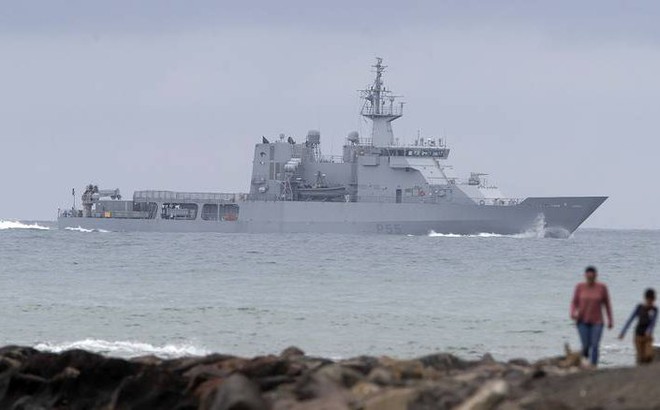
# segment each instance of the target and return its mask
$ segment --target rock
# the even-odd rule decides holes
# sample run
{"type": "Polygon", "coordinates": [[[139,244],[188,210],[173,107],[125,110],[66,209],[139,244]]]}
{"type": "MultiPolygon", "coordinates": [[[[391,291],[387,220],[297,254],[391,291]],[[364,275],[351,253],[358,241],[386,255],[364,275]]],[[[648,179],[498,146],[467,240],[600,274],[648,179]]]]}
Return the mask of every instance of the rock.
{"type": "Polygon", "coordinates": [[[252,359],[233,357],[214,363],[210,363],[200,362],[194,366],[185,366],[188,370],[183,374],[188,374],[192,375],[196,372],[192,369],[206,369],[202,371],[210,374],[214,374],[219,377],[223,377],[233,373],[240,372],[250,379],[256,379],[287,375],[290,373],[290,362],[278,356],[270,355],[268,356],[259,356],[252,359]]]}
{"type": "Polygon", "coordinates": [[[183,372],[183,376],[189,379],[193,379],[202,378],[207,379],[217,377],[227,377],[230,373],[229,371],[220,367],[215,364],[199,364],[183,372]]]}
{"type": "Polygon", "coordinates": [[[23,362],[21,368],[21,373],[38,376],[47,379],[60,372],[65,366],[65,364],[61,363],[60,355],[53,353],[40,353],[27,357],[23,362]]]}
{"type": "Polygon", "coordinates": [[[305,363],[301,363],[297,361],[293,361],[292,363],[291,360],[288,364],[288,368],[286,374],[288,376],[295,377],[293,376],[298,376],[302,374],[306,371],[310,369],[308,367],[305,363]]]}
{"type": "Polygon", "coordinates": [[[522,367],[526,367],[530,366],[530,363],[525,359],[519,358],[515,358],[508,361],[508,364],[522,367]]]}
{"type": "Polygon", "coordinates": [[[344,367],[338,364],[332,364],[323,366],[314,373],[321,377],[326,377],[342,387],[350,388],[363,378],[362,374],[350,368],[344,367]]]}
{"type": "Polygon", "coordinates": [[[297,400],[309,400],[321,397],[336,395],[337,393],[342,391],[342,386],[339,385],[338,381],[325,374],[320,374],[317,373],[301,377],[296,383],[294,390],[297,400]]]}
{"type": "Polygon", "coordinates": [[[285,359],[289,359],[297,358],[305,356],[305,352],[302,350],[294,346],[290,346],[282,351],[279,356],[285,359]]]}
{"type": "Polygon", "coordinates": [[[373,357],[369,356],[359,356],[347,360],[343,360],[338,363],[342,366],[350,368],[361,373],[366,376],[375,368],[379,366],[380,362],[378,358],[373,357]]]}
{"type": "Polygon", "coordinates": [[[14,402],[14,405],[12,406],[12,410],[47,410],[55,405],[53,404],[45,404],[43,401],[31,396],[23,396],[14,402]]]}
{"type": "Polygon", "coordinates": [[[15,369],[17,369],[21,364],[21,362],[17,360],[10,357],[0,357],[0,374],[8,370],[15,369]]]}
{"type": "Polygon", "coordinates": [[[24,361],[9,373],[2,373],[6,378],[0,382],[0,408],[15,407],[19,403],[30,403],[29,406],[62,407],[69,407],[69,403],[74,402],[80,407],[100,407],[109,404],[114,389],[128,376],[141,367],[120,359],[109,359],[99,355],[81,350],[70,350],[60,354],[39,352],[32,349],[22,349],[13,347],[1,349],[8,356],[3,357],[3,362],[15,365],[18,360],[24,361]],[[33,397],[29,401],[20,397],[33,397]]]}
{"type": "Polygon", "coordinates": [[[296,359],[289,361],[290,369],[290,373],[292,368],[297,368],[301,370],[301,373],[304,373],[316,370],[324,366],[328,365],[335,364],[335,361],[323,358],[313,357],[305,356],[307,357],[296,359]]]}
{"type": "Polygon", "coordinates": [[[437,354],[424,356],[418,359],[422,364],[423,366],[432,368],[439,371],[464,370],[474,365],[474,363],[465,361],[453,355],[444,353],[439,353],[437,354]]]}
{"type": "Polygon", "coordinates": [[[187,383],[186,379],[174,372],[167,371],[162,368],[149,366],[133,375],[124,378],[114,392],[109,408],[127,409],[132,408],[190,408],[195,406],[196,399],[186,391],[187,383]]]}
{"type": "Polygon", "coordinates": [[[41,353],[37,350],[29,347],[17,346],[13,345],[9,345],[4,347],[0,347],[0,357],[5,357],[17,360],[17,361],[22,362],[27,358],[33,355],[41,353]]]}
{"type": "Polygon", "coordinates": [[[651,364],[644,366],[625,368],[614,368],[584,371],[575,371],[570,373],[533,380],[525,390],[515,392],[510,398],[519,401],[524,409],[546,409],[550,408],[546,403],[553,403],[554,408],[563,409],[643,409],[660,408],[660,389],[657,389],[657,381],[660,376],[660,364],[651,364]]]}
{"type": "Polygon", "coordinates": [[[527,410],[578,410],[574,408],[569,406],[562,402],[555,399],[549,398],[542,399],[535,394],[530,397],[526,398],[522,400],[517,403],[511,403],[507,402],[504,410],[509,410],[506,408],[512,408],[516,410],[522,409],[527,410]]]}
{"type": "Polygon", "coordinates": [[[353,397],[346,388],[352,386],[360,380],[361,374],[351,369],[333,363],[322,366],[308,373],[302,375],[298,380],[293,391],[295,397],[299,402],[291,408],[300,410],[305,409],[348,409],[353,401],[353,397]]]}
{"type": "Polygon", "coordinates": [[[135,357],[130,359],[131,362],[140,364],[145,365],[156,366],[160,365],[164,362],[163,359],[156,357],[158,356],[150,355],[144,355],[146,356],[141,356],[135,357]]]}
{"type": "Polygon", "coordinates": [[[210,354],[210,355],[199,357],[186,357],[170,360],[163,362],[163,366],[169,370],[182,373],[185,372],[191,368],[200,365],[224,363],[225,361],[236,360],[246,360],[244,359],[236,358],[235,356],[220,354],[210,354]]]}
{"type": "Polygon", "coordinates": [[[302,375],[298,380],[293,391],[297,400],[302,401],[309,401],[322,398],[327,399],[321,402],[326,404],[330,403],[334,406],[340,403],[347,405],[352,402],[352,396],[350,391],[346,389],[351,387],[361,380],[362,376],[361,374],[349,368],[344,368],[337,364],[329,364],[309,373],[302,375]]]}
{"type": "Polygon", "coordinates": [[[397,380],[420,379],[425,376],[425,367],[421,361],[422,360],[394,360],[390,358],[384,357],[380,359],[381,365],[391,371],[397,380]]]}
{"type": "Polygon", "coordinates": [[[269,400],[269,403],[272,403],[270,410],[290,410],[297,407],[298,409],[301,407],[298,407],[300,403],[295,400],[294,398],[290,397],[280,398],[273,400],[269,400]]]}
{"type": "Polygon", "coordinates": [[[493,357],[490,353],[485,353],[480,360],[481,363],[491,364],[496,363],[495,359],[493,357]]]}
{"type": "Polygon", "coordinates": [[[414,401],[408,406],[412,410],[453,409],[459,405],[475,392],[480,384],[479,382],[469,383],[464,383],[452,378],[447,378],[429,383],[427,382],[419,391],[414,401]]]}
{"type": "Polygon", "coordinates": [[[457,408],[457,410],[489,410],[494,409],[496,405],[500,403],[505,397],[508,394],[509,388],[508,384],[502,380],[493,380],[484,385],[471,397],[457,408]]]}
{"type": "Polygon", "coordinates": [[[533,364],[521,359],[502,363],[486,355],[479,361],[466,361],[449,354],[436,354],[410,360],[361,356],[337,361],[304,355],[300,349],[290,348],[280,354],[246,358],[217,354],[168,360],[150,356],[128,360],[112,358],[81,350],[53,353],[15,346],[0,348],[0,409],[100,409],[159,408],[183,410],[236,409],[397,409],[424,410],[439,409],[484,410],[605,409],[660,408],[660,391],[656,385],[660,375],[660,362],[641,367],[586,370],[576,366],[562,367],[568,355],[539,361],[533,364]]]}
{"type": "Polygon", "coordinates": [[[517,366],[516,367],[507,369],[502,373],[502,378],[509,383],[517,383],[519,384],[525,382],[529,374],[517,366]]]}
{"type": "Polygon", "coordinates": [[[200,364],[187,370],[183,375],[187,382],[186,390],[191,391],[195,391],[201,385],[210,380],[218,380],[228,376],[232,373],[219,367],[214,364],[200,364]]]}
{"type": "Polygon", "coordinates": [[[297,380],[293,377],[286,375],[277,375],[256,379],[255,381],[262,392],[271,390],[277,388],[281,385],[286,384],[293,384],[297,380]]]}
{"type": "Polygon", "coordinates": [[[390,386],[395,384],[398,380],[393,373],[389,370],[382,367],[377,367],[372,370],[367,377],[367,381],[383,386],[390,386]]]}
{"type": "Polygon", "coordinates": [[[396,388],[383,391],[383,392],[365,401],[363,409],[366,410],[404,410],[408,409],[409,404],[413,402],[417,394],[415,390],[411,388],[396,388]]]}
{"type": "Polygon", "coordinates": [[[464,372],[456,375],[452,377],[454,380],[465,383],[472,383],[478,380],[484,376],[478,372],[472,371],[468,372],[464,372]]]}
{"type": "Polygon", "coordinates": [[[60,400],[78,403],[83,407],[92,407],[110,402],[114,392],[122,383],[125,379],[137,373],[142,369],[141,365],[114,358],[105,358],[99,355],[92,358],[88,363],[83,362],[86,356],[78,353],[68,356],[70,360],[62,360],[70,365],[64,368],[56,375],[51,378],[51,390],[55,390],[60,400]]]}
{"type": "Polygon", "coordinates": [[[342,395],[339,394],[335,395],[327,396],[303,402],[297,402],[289,404],[287,407],[276,407],[277,409],[288,410],[351,410],[352,408],[342,395]]]}
{"type": "MultiPolygon", "coordinates": [[[[27,374],[14,374],[8,381],[3,399],[0,403],[0,408],[10,407],[3,404],[8,401],[11,402],[25,396],[36,396],[46,390],[48,385],[48,380],[38,376],[27,374]]],[[[43,401],[48,402],[48,398],[44,398],[43,401]]]]}
{"type": "Polygon", "coordinates": [[[240,371],[249,378],[260,378],[284,375],[288,374],[289,366],[288,362],[277,356],[271,355],[269,356],[261,356],[245,362],[240,371]]]}
{"type": "Polygon", "coordinates": [[[80,375],[80,371],[78,369],[71,367],[67,367],[61,372],[53,377],[52,381],[56,381],[59,380],[76,378],[80,375]]]}
{"type": "Polygon", "coordinates": [[[255,384],[242,374],[237,373],[230,376],[222,382],[208,404],[204,408],[210,410],[259,410],[267,408],[267,404],[263,399],[259,390],[255,384]]]}
{"type": "Polygon", "coordinates": [[[198,403],[201,403],[200,408],[206,408],[203,406],[210,406],[212,402],[214,396],[216,392],[225,380],[219,378],[215,378],[204,382],[197,386],[194,390],[194,395],[196,398],[198,403]]]}
{"type": "Polygon", "coordinates": [[[531,375],[532,379],[538,379],[543,378],[547,376],[547,372],[543,369],[542,368],[538,368],[534,370],[531,375]]]}
{"type": "Polygon", "coordinates": [[[521,406],[520,404],[513,402],[510,401],[506,401],[501,403],[500,404],[497,408],[497,410],[525,410],[521,406]]]}
{"type": "Polygon", "coordinates": [[[351,390],[352,393],[357,399],[362,401],[379,393],[382,389],[378,385],[368,382],[363,381],[356,384],[351,390]]]}

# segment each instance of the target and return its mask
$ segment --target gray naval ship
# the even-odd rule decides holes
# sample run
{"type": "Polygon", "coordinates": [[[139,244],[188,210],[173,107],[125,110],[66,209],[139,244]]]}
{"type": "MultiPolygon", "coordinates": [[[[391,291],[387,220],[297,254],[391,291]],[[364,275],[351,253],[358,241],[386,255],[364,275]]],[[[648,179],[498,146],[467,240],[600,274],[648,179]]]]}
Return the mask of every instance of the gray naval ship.
{"type": "Polygon", "coordinates": [[[255,145],[249,193],[209,193],[148,190],[134,192],[132,200],[123,200],[119,189],[103,190],[92,184],[86,187],[82,196],[82,208],[58,212],[59,228],[119,231],[165,231],[182,232],[205,231],[235,233],[271,233],[292,232],[426,235],[430,233],[470,235],[483,233],[504,234],[539,232],[545,236],[567,237],[605,201],[607,197],[548,197],[508,198],[495,186],[489,184],[484,173],[474,172],[464,178],[455,175],[448,161],[450,150],[442,139],[417,137],[412,143],[401,143],[394,136],[392,123],[403,115],[403,103],[383,84],[383,74],[386,68],[379,57],[374,65],[375,77],[372,84],[361,91],[363,105],[360,114],[371,122],[371,134],[364,139],[356,131],[348,133],[341,157],[321,154],[321,133],[312,129],[301,142],[281,134],[271,141],[264,137],[255,145]]]}

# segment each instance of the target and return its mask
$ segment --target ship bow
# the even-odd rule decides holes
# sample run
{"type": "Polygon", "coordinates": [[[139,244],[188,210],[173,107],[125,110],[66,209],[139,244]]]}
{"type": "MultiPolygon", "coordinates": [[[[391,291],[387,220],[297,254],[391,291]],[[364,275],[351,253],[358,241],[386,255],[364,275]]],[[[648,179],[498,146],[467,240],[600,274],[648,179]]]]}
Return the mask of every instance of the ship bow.
{"type": "Polygon", "coordinates": [[[554,237],[566,237],[573,233],[607,198],[603,196],[595,196],[593,197],[540,197],[528,198],[521,203],[520,206],[531,207],[538,210],[539,214],[543,217],[545,236],[554,237]]]}

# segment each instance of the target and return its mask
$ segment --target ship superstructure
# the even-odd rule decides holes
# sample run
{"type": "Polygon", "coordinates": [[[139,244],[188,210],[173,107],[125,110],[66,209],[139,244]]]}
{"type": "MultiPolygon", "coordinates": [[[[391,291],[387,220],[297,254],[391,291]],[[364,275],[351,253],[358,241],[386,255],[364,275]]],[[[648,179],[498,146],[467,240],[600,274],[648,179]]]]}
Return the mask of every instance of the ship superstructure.
{"type": "Polygon", "coordinates": [[[401,143],[395,138],[392,123],[403,115],[404,103],[384,85],[383,75],[386,68],[379,57],[374,65],[375,79],[360,93],[363,100],[361,115],[371,121],[371,134],[363,138],[355,131],[348,134],[341,156],[324,156],[321,151],[321,133],[316,130],[309,131],[302,142],[283,134],[271,139],[264,137],[255,146],[249,193],[240,194],[179,192],[147,190],[135,192],[132,200],[122,200],[118,189],[102,191],[92,184],[85,188],[82,198],[83,209],[61,212],[58,218],[60,227],[76,227],[124,231],[141,230],[167,231],[272,232],[316,232],[425,234],[430,232],[464,234],[487,233],[514,234],[541,228],[545,233],[556,236],[566,236],[575,230],[606,198],[602,197],[559,197],[518,199],[505,197],[496,186],[489,184],[485,173],[473,172],[464,178],[457,177],[448,161],[450,150],[441,138],[419,136],[411,143],[401,143]]]}

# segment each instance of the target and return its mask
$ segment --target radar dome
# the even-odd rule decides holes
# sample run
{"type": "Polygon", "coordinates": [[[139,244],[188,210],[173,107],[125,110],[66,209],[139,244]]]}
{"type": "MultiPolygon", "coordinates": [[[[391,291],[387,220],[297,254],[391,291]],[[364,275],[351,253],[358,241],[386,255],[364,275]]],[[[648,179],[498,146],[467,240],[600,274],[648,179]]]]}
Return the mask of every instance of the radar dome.
{"type": "Polygon", "coordinates": [[[356,131],[351,131],[348,135],[347,137],[348,141],[355,144],[359,142],[359,133],[356,131]]]}

